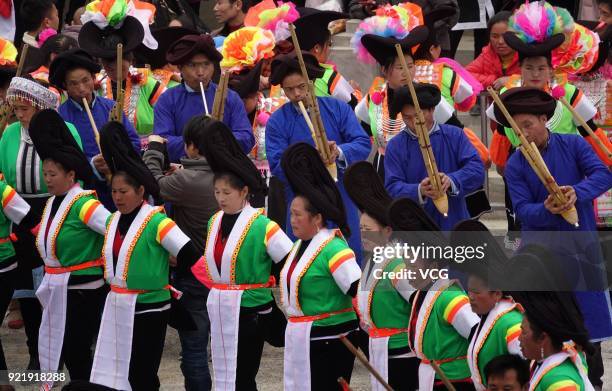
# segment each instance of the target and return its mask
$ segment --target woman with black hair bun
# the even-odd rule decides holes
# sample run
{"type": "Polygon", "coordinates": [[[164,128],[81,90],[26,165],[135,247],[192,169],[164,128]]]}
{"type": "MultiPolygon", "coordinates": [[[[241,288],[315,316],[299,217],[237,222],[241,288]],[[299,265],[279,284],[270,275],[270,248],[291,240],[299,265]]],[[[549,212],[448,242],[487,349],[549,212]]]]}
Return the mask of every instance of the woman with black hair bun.
{"type": "Polygon", "coordinates": [[[298,240],[293,247],[281,272],[280,284],[283,307],[289,318],[285,338],[284,367],[284,388],[292,390],[332,390],[338,388],[337,378],[341,377],[350,382],[354,360],[353,354],[344,346],[340,338],[345,337],[356,346],[357,342],[358,319],[352,305],[352,298],[356,297],[361,273],[354,254],[344,238],[351,235],[342,198],[337,186],[327,170],[316,149],[307,143],[297,143],[288,148],[282,156],[281,165],[285,175],[295,195],[290,207],[291,218],[290,223],[298,240]],[[338,228],[328,228],[329,222],[335,224],[338,228]]]}
{"type": "Polygon", "coordinates": [[[267,190],[261,173],[243,151],[230,129],[222,122],[203,116],[200,123],[204,130],[199,148],[215,174],[214,181],[214,193],[220,210],[209,219],[204,256],[192,269],[196,278],[210,289],[207,301],[211,332],[211,345],[215,390],[257,390],[256,378],[265,341],[274,346],[283,346],[286,319],[276,305],[270,288],[277,284],[272,274],[276,274],[294,244],[274,221],[265,216],[263,208],[253,208],[250,203],[253,198],[265,196],[267,190]]]}
{"type": "Polygon", "coordinates": [[[191,241],[164,212],[163,208],[150,205],[147,201],[160,202],[158,183],[134,149],[123,125],[111,121],[100,130],[100,141],[103,156],[113,174],[111,183],[113,201],[118,211],[109,216],[102,254],[105,278],[110,287],[110,291],[106,299],[90,378],[90,382],[116,389],[152,391],[159,389],[160,385],[157,374],[164,346],[167,325],[170,319],[171,291],[176,298],[181,296],[169,284],[169,256],[177,258],[177,273],[189,273],[190,268],[201,256],[191,241]]]}

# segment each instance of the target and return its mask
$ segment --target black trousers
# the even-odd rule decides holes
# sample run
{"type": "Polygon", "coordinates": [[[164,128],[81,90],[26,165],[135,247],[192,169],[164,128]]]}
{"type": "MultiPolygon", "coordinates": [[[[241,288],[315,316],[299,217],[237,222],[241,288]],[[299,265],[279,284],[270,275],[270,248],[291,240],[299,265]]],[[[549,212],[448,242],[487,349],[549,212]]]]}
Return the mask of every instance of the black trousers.
{"type": "MultiPolygon", "coordinates": [[[[0,316],[3,317],[8,307],[12,297],[14,290],[14,281],[17,270],[13,268],[13,270],[2,273],[0,273],[0,316]]],[[[2,342],[0,338],[0,371],[4,371],[7,370],[7,366],[2,346],[2,342]]]]}
{"type": "Polygon", "coordinates": [[[133,391],[154,391],[159,390],[160,384],[159,379],[157,374],[160,364],[164,346],[169,313],[169,309],[164,311],[150,312],[135,315],[132,343],[132,349],[130,361],[129,380],[133,391]]]}
{"type": "Polygon", "coordinates": [[[71,380],[89,380],[93,359],[92,347],[98,334],[103,308],[108,289],[105,285],[96,289],[68,289],[67,300],[66,324],[64,337],[62,354],[64,362],[69,372],[71,380]]]}
{"type": "Polygon", "coordinates": [[[24,327],[26,336],[26,342],[30,358],[27,370],[35,370],[40,369],[38,357],[38,339],[40,326],[42,315],[42,308],[37,298],[19,298],[20,309],[24,323],[24,327]]]}
{"type": "Polygon", "coordinates": [[[407,358],[390,358],[388,361],[388,383],[395,391],[414,391],[418,389],[419,382],[418,381],[418,368],[421,361],[415,357],[409,357],[407,358]]]}
{"type": "Polygon", "coordinates": [[[241,313],[239,322],[237,362],[236,377],[236,391],[253,391],[257,390],[256,379],[260,364],[264,342],[263,336],[258,325],[259,321],[257,313],[241,313]]]}
{"type": "MultiPolygon", "coordinates": [[[[341,390],[338,380],[341,376],[348,383],[350,383],[355,357],[339,339],[333,339],[310,341],[311,390],[341,390]]],[[[358,336],[356,331],[352,331],[347,337],[352,344],[356,346],[358,343],[358,336]]]]}

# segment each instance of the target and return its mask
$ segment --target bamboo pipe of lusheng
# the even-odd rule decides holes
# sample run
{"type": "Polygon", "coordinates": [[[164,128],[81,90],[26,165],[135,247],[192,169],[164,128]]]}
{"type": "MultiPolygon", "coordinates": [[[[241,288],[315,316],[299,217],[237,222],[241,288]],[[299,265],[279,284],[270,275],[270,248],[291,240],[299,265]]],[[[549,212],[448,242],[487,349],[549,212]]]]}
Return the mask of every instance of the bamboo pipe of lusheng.
{"type": "Polygon", "coordinates": [[[429,138],[429,129],[426,128],[424,116],[419,104],[414,86],[410,76],[401,45],[397,44],[395,45],[402,69],[406,77],[408,87],[413,101],[416,114],[415,126],[415,130],[419,143],[420,149],[422,153],[426,170],[431,183],[434,189],[438,194],[437,198],[432,199],[437,210],[446,217],[448,216],[448,198],[445,192],[441,192],[442,186],[438,169],[429,138]]]}
{"type": "Polygon", "coordinates": [[[122,82],[123,77],[122,73],[123,65],[123,51],[122,46],[123,46],[120,42],[116,47],[117,52],[116,59],[116,73],[117,93],[115,99],[115,104],[111,111],[109,121],[115,121],[121,123],[123,118],[123,112],[124,94],[122,86],[123,80],[122,82]]]}
{"type": "Polygon", "coordinates": [[[307,123],[312,125],[313,140],[316,148],[319,152],[332,178],[337,181],[337,168],[335,163],[332,159],[332,154],[329,145],[329,143],[322,120],[320,110],[316,96],[314,84],[309,78],[299,43],[295,31],[294,25],[290,23],[289,27],[294,45],[301,72],[304,78],[307,82],[308,89],[307,100],[309,111],[305,115],[305,111],[302,112],[307,123]],[[310,122],[305,118],[309,116],[310,122]]]}
{"type": "Polygon", "coordinates": [[[389,391],[394,391],[391,387],[374,367],[370,363],[363,353],[356,348],[345,336],[341,336],[340,340],[347,348],[366,368],[378,381],[385,389],[389,391]]]}
{"type": "MultiPolygon", "coordinates": [[[[487,90],[519,139],[521,145],[520,150],[528,163],[532,168],[547,190],[554,198],[557,204],[560,205],[567,203],[567,199],[550,173],[536,145],[529,142],[524,134],[512,117],[496,92],[493,88],[488,87],[487,90]]],[[[577,227],[579,226],[577,210],[573,205],[569,210],[562,212],[561,215],[568,223],[577,227]]]]}

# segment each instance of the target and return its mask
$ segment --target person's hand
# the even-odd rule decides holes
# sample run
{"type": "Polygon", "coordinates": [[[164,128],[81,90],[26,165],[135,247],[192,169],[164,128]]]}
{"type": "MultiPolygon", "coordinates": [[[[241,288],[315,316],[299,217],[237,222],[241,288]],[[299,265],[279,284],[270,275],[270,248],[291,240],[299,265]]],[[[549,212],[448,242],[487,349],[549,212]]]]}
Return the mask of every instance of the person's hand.
{"type": "Polygon", "coordinates": [[[161,136],[152,134],[153,135],[149,135],[148,138],[149,143],[154,142],[162,143],[162,144],[167,142],[167,140],[161,136]]]}
{"type": "Polygon", "coordinates": [[[333,163],[338,159],[339,155],[339,150],[335,141],[328,141],[328,144],[330,152],[330,162],[327,163],[333,163]]]}
{"type": "Polygon", "coordinates": [[[164,174],[166,176],[172,175],[173,174],[178,170],[182,169],[184,167],[180,164],[174,163],[172,163],[171,162],[170,167],[164,174]]]}
{"type": "Polygon", "coordinates": [[[362,5],[364,12],[368,15],[374,15],[375,12],[374,12],[378,5],[376,1],[374,0],[360,0],[360,2],[358,2],[362,5]]]}
{"type": "Polygon", "coordinates": [[[431,182],[429,177],[427,177],[422,180],[420,184],[420,188],[421,196],[423,197],[427,197],[433,199],[437,198],[439,194],[438,192],[434,190],[434,187],[431,182]]]}
{"type": "Polygon", "coordinates": [[[547,210],[553,214],[561,214],[569,210],[574,206],[577,199],[575,191],[572,186],[561,186],[560,189],[566,196],[567,202],[561,205],[557,204],[554,197],[551,195],[548,196],[544,202],[544,205],[547,210]]]}
{"type": "Polygon", "coordinates": [[[439,173],[440,181],[442,187],[440,190],[440,194],[443,194],[447,192],[451,187],[451,179],[447,175],[443,173],[439,173]]]}
{"type": "Polygon", "coordinates": [[[96,170],[101,174],[105,176],[110,174],[110,170],[107,164],[101,154],[99,154],[93,157],[93,164],[96,170]]]}
{"type": "Polygon", "coordinates": [[[499,91],[500,89],[504,87],[507,82],[509,78],[509,77],[505,76],[507,77],[501,77],[494,81],[493,86],[494,89],[499,91]]]}

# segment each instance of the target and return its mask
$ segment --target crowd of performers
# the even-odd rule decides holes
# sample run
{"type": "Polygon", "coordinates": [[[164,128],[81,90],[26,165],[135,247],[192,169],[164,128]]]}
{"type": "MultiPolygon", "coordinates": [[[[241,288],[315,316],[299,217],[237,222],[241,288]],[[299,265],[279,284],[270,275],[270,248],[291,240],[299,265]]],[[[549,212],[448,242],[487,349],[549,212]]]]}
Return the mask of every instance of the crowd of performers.
{"type": "MultiPolygon", "coordinates": [[[[329,60],[332,37],[327,25],[344,14],[264,1],[248,11],[244,26],[220,40],[179,26],[153,29],[132,15],[125,0],[97,0],[87,6],[78,39],[56,35],[42,65],[26,70],[27,46],[19,54],[9,41],[0,41],[2,87],[0,158],[0,314],[4,314],[12,297],[19,298],[24,319],[30,370],[49,372],[66,369],[71,380],[65,390],[159,390],[158,375],[168,324],[179,331],[186,390],[255,390],[264,344],[284,348],[283,388],[287,390],[348,390],[356,357],[367,357],[373,390],[503,390],[577,391],[602,389],[603,363],[600,343],[612,337],[612,316],[604,259],[611,257],[599,233],[611,225],[612,147],[605,128],[611,124],[610,47],[612,28],[603,22],[589,29],[563,10],[544,2],[526,3],[513,12],[496,14],[489,22],[490,43],[467,70],[452,59],[441,58],[434,25],[449,13],[443,6],[425,14],[415,4],[385,5],[360,24],[352,41],[357,60],[377,65],[381,73],[366,92],[344,78],[329,60]],[[485,267],[433,255],[407,261],[396,256],[374,259],[376,248],[402,243],[417,246],[486,245],[485,267]],[[509,235],[501,246],[478,217],[491,210],[483,185],[492,161],[504,178],[509,235]],[[458,119],[457,111],[469,111],[487,86],[496,100],[486,109],[494,135],[489,147],[458,119]],[[407,271],[447,268],[451,278],[405,277],[407,271]],[[530,152],[542,157],[537,171],[530,152]],[[208,365],[209,342],[213,365],[208,365]]],[[[0,370],[16,368],[0,347],[0,370]]],[[[610,0],[601,0],[602,16],[612,14],[610,0]]]]}

